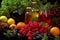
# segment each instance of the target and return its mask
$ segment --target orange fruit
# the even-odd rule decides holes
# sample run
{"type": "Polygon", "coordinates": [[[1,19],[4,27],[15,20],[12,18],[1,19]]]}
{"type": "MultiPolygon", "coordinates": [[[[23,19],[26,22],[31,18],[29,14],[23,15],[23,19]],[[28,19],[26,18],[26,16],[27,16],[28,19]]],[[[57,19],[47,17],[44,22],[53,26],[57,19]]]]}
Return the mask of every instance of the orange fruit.
{"type": "Polygon", "coordinates": [[[59,28],[57,27],[53,27],[50,29],[50,33],[54,36],[60,35],[59,34],[59,28]]]}
{"type": "Polygon", "coordinates": [[[25,23],[21,22],[19,22],[16,27],[18,29],[25,27],[25,23]]]}

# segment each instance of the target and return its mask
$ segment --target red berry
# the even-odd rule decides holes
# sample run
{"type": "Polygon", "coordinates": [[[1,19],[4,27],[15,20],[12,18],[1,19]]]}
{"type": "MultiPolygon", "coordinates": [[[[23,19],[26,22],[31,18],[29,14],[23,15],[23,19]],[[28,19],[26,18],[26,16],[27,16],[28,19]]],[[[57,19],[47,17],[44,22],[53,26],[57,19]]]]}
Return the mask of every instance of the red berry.
{"type": "Polygon", "coordinates": [[[22,34],[25,35],[26,35],[26,31],[23,31],[22,34]]]}
{"type": "Polygon", "coordinates": [[[32,37],[37,36],[34,34],[32,34],[32,37]]]}
{"type": "Polygon", "coordinates": [[[34,21],[33,24],[36,29],[38,26],[38,22],[34,21]]]}
{"type": "Polygon", "coordinates": [[[31,27],[29,27],[28,30],[29,32],[31,29],[31,27]]]}
{"type": "Polygon", "coordinates": [[[36,31],[38,31],[38,28],[35,28],[36,31]]]}
{"type": "Polygon", "coordinates": [[[24,28],[21,28],[19,31],[19,33],[24,31],[24,28]]]}
{"type": "Polygon", "coordinates": [[[28,37],[28,40],[32,40],[32,37],[28,37]]]}
{"type": "Polygon", "coordinates": [[[36,32],[36,30],[34,29],[32,29],[32,32],[36,32]]]}
{"type": "Polygon", "coordinates": [[[43,28],[41,27],[43,26],[40,22],[39,27],[39,28],[43,28]]]}
{"type": "Polygon", "coordinates": [[[47,28],[44,28],[43,32],[45,33],[49,30],[47,28]]]}
{"type": "Polygon", "coordinates": [[[29,24],[28,24],[23,28],[27,29],[29,26],[29,24]]]}
{"type": "Polygon", "coordinates": [[[31,27],[33,27],[33,23],[32,23],[28,25],[31,27]]]}
{"type": "Polygon", "coordinates": [[[39,33],[43,33],[43,29],[41,29],[40,28],[39,33]]]}
{"type": "Polygon", "coordinates": [[[49,25],[51,22],[50,18],[49,20],[46,20],[46,21],[49,25]]]}
{"type": "Polygon", "coordinates": [[[34,22],[30,22],[27,24],[32,24],[34,22]]]}
{"type": "Polygon", "coordinates": [[[30,30],[27,34],[28,37],[32,37],[31,31],[30,30]]]}

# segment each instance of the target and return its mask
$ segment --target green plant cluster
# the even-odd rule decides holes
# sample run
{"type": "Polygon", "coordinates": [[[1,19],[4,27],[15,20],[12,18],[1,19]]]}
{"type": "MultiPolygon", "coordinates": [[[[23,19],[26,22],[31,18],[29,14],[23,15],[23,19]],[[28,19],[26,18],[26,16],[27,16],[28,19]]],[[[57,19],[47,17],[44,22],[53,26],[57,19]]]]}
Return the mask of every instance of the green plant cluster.
{"type": "Polygon", "coordinates": [[[28,6],[32,7],[32,2],[35,1],[37,2],[37,6],[41,12],[41,10],[45,10],[51,5],[49,1],[48,3],[47,0],[41,0],[43,1],[39,0],[2,0],[0,10],[0,16],[3,15],[7,16],[9,18],[10,17],[10,13],[14,10],[18,9],[20,13],[23,13],[26,9],[27,5],[28,6]],[[44,3],[46,4],[43,4],[44,3]]]}
{"type": "Polygon", "coordinates": [[[1,5],[0,12],[0,16],[3,15],[7,16],[9,19],[10,15],[10,12],[16,9],[19,4],[20,1],[16,0],[2,0],[1,5]]]}

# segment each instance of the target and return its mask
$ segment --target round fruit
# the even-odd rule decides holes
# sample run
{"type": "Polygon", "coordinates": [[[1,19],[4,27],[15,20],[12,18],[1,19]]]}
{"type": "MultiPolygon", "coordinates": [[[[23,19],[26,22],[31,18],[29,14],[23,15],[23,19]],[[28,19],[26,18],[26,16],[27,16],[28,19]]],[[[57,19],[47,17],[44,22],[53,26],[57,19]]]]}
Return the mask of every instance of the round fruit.
{"type": "Polygon", "coordinates": [[[59,34],[59,28],[57,27],[53,27],[50,29],[50,33],[54,36],[60,35],[59,34]]]}
{"type": "Polygon", "coordinates": [[[59,32],[60,32],[60,31],[59,30],[59,32]]]}
{"type": "Polygon", "coordinates": [[[15,24],[15,20],[13,18],[9,18],[7,22],[9,25],[14,24],[15,24]]]}
{"type": "Polygon", "coordinates": [[[8,27],[13,30],[16,29],[16,25],[14,24],[12,24],[8,27]]]}
{"type": "Polygon", "coordinates": [[[1,22],[0,25],[0,29],[4,29],[8,28],[8,24],[4,22],[1,22]]]}
{"type": "Polygon", "coordinates": [[[18,28],[16,29],[19,29],[25,27],[25,23],[21,22],[19,22],[16,27],[18,28]]]}
{"type": "Polygon", "coordinates": [[[7,17],[5,16],[1,16],[0,19],[0,21],[5,22],[7,22],[7,17]]]}

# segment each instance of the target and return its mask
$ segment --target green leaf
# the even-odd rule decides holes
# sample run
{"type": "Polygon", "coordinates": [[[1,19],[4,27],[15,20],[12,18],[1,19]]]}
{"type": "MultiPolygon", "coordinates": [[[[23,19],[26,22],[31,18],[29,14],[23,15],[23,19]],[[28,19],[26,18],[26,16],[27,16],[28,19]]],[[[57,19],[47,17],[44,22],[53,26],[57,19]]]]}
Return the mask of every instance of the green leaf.
{"type": "Polygon", "coordinates": [[[10,37],[13,31],[11,30],[7,30],[6,35],[8,37],[10,37]]]}
{"type": "Polygon", "coordinates": [[[60,40],[60,36],[56,36],[55,39],[56,40],[60,40]]]}
{"type": "Polygon", "coordinates": [[[28,0],[23,0],[25,1],[21,0],[21,5],[27,6],[28,4],[28,0]]]}
{"type": "Polygon", "coordinates": [[[48,3],[46,3],[43,8],[43,10],[45,10],[50,6],[50,2],[48,3]]]}
{"type": "Polygon", "coordinates": [[[8,17],[9,19],[10,16],[9,11],[7,6],[3,5],[4,6],[0,8],[0,16],[2,16],[3,15],[8,17]]]}
{"type": "Polygon", "coordinates": [[[48,40],[48,37],[46,33],[44,33],[44,36],[42,40],[48,40]]]}

